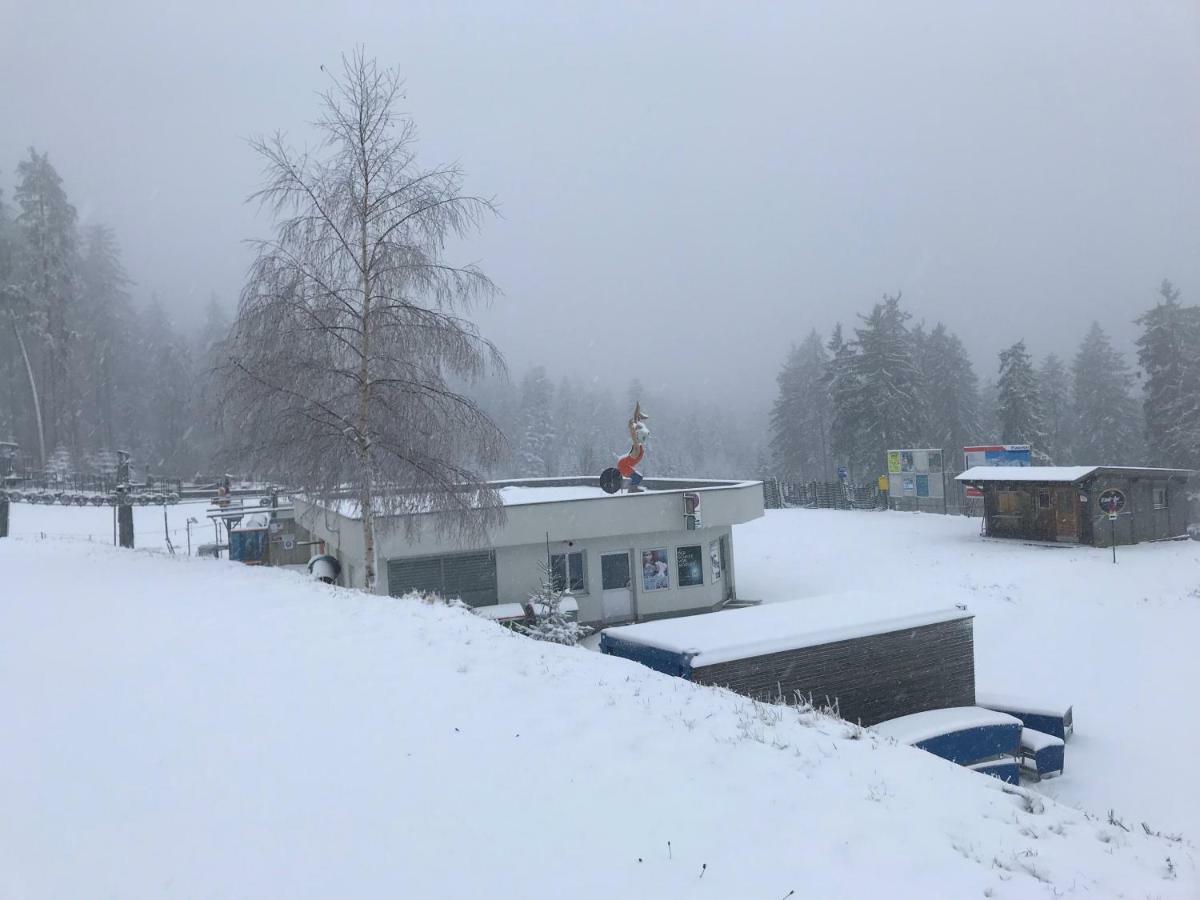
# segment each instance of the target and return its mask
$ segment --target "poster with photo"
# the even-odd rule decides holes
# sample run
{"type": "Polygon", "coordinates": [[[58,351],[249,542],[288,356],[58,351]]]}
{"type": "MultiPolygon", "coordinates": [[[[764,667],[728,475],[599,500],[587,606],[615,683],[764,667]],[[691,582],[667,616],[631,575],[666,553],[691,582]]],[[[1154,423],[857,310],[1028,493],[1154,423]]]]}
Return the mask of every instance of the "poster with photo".
{"type": "Polygon", "coordinates": [[[665,548],[661,549],[646,550],[642,552],[642,566],[643,590],[647,592],[670,588],[670,578],[668,552],[665,548]]]}
{"type": "Polygon", "coordinates": [[[716,581],[720,579],[722,575],[722,568],[719,541],[712,541],[709,546],[712,580],[716,581]]]}

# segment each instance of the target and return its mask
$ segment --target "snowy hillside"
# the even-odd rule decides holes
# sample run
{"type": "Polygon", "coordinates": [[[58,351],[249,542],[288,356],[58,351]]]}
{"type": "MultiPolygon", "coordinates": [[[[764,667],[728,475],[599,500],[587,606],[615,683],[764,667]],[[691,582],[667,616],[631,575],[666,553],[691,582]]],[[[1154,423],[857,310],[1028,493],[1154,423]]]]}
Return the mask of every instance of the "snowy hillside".
{"type": "MultiPolygon", "coordinates": [[[[880,742],[840,723],[761,706],[588,651],[533,643],[460,611],[320,587],[290,573],[63,541],[0,540],[0,568],[8,577],[0,603],[0,702],[7,739],[0,743],[0,897],[363,897],[662,898],[1151,896],[1194,897],[1200,887],[1193,847],[1119,827],[947,764],[921,752],[880,742]]],[[[1077,701],[1080,721],[1088,728],[1098,715],[1077,701]]],[[[740,568],[745,586],[753,583],[749,551],[740,568]]],[[[996,674],[990,650],[983,674],[996,674]]],[[[806,589],[805,566],[794,573],[806,589]]]]}
{"type": "Polygon", "coordinates": [[[738,593],[767,600],[786,600],[853,588],[918,596],[947,605],[963,601],[975,615],[976,682],[978,692],[1013,694],[1074,705],[1076,733],[1067,747],[1064,776],[1041,782],[1038,791],[1105,816],[1111,808],[1121,818],[1200,840],[1200,790],[1194,777],[1193,749],[1200,745],[1200,721],[1194,697],[1200,674],[1196,643],[1200,630],[1200,542],[1171,542],[1118,548],[1116,566],[1108,550],[1086,547],[1045,547],[979,537],[979,519],[905,513],[781,510],[735,530],[738,593]]]}

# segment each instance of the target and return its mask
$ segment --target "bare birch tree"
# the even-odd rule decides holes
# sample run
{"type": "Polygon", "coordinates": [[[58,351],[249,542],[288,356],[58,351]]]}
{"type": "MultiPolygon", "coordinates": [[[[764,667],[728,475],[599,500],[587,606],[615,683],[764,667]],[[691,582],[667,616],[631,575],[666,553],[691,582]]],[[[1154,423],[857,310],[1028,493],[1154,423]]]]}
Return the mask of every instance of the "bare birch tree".
{"type": "Polygon", "coordinates": [[[417,166],[414,122],[397,111],[402,84],[397,71],[381,68],[360,50],[342,59],[342,71],[321,96],[322,115],[315,124],[324,138],[316,154],[291,150],[280,135],[253,143],[265,162],[265,184],[254,197],[277,216],[274,238],[255,242],[257,255],[241,298],[225,364],[224,417],[239,463],[300,488],[326,503],[351,503],[362,517],[367,590],[374,590],[376,516],[386,514],[408,515],[435,511],[439,530],[463,537],[476,535],[503,515],[498,496],[479,475],[503,453],[503,435],[471,399],[455,388],[504,365],[499,351],[461,313],[496,294],[494,284],[473,265],[455,265],[444,259],[445,242],[471,232],[496,211],[490,200],[462,193],[463,174],[457,165],[428,169],[417,166]]]}

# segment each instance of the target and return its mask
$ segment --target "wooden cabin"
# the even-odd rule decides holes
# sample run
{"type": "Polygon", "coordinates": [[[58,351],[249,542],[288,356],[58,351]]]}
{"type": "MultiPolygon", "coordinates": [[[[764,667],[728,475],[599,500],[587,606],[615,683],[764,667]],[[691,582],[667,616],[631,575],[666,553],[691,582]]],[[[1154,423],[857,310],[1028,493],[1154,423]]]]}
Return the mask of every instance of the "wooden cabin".
{"type": "Polygon", "coordinates": [[[1065,466],[1061,467],[973,467],[957,476],[957,480],[977,489],[984,495],[984,536],[1108,547],[1114,543],[1122,545],[1187,536],[1194,506],[1187,488],[1197,473],[1191,470],[1152,468],[1091,466],[1065,466]],[[1107,491],[1119,491],[1125,503],[1113,522],[1101,507],[1100,498],[1107,491]]]}

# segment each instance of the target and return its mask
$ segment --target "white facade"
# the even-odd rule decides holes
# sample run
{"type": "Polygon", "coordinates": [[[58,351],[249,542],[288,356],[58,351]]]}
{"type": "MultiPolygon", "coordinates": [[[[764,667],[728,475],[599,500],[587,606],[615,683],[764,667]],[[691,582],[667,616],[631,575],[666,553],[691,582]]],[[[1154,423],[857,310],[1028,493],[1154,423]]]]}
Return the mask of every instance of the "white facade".
{"type": "MultiPolygon", "coordinates": [[[[581,622],[608,624],[710,610],[736,596],[732,526],[763,515],[761,482],[648,479],[644,493],[605,495],[595,485],[595,479],[569,478],[498,482],[507,519],[480,544],[464,546],[437,537],[432,514],[415,516],[414,537],[408,538],[402,522],[392,518],[377,518],[376,543],[377,593],[402,594],[407,586],[389,584],[389,567],[394,573],[437,564],[436,560],[478,559],[481,552],[490,552],[494,561],[494,590],[482,593],[471,602],[523,602],[539,584],[548,557],[578,555],[555,561],[574,584],[581,622]],[[693,531],[685,527],[684,494],[699,494],[701,525],[693,531]]],[[[343,584],[363,586],[361,520],[356,516],[296,500],[297,517],[343,562],[343,584]]]]}

